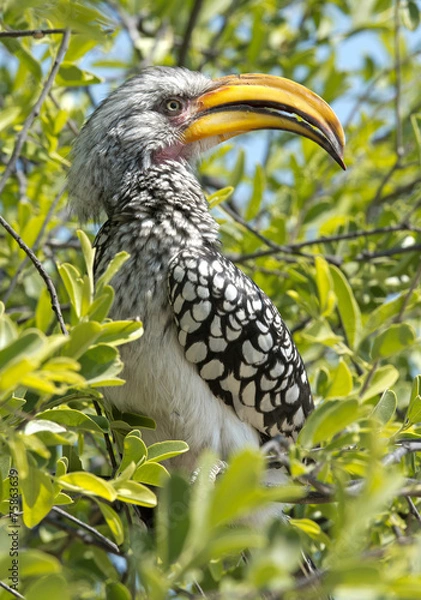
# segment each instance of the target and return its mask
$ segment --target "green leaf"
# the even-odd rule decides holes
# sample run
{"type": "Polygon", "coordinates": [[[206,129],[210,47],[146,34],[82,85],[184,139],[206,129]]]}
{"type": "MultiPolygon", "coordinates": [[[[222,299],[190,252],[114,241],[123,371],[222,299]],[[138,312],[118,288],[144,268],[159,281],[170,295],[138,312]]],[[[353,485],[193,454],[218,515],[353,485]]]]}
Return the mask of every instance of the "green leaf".
{"type": "Polygon", "coordinates": [[[355,350],[358,346],[361,338],[361,315],[360,310],[348,281],[340,269],[330,264],[329,267],[333,282],[335,292],[337,299],[337,305],[339,313],[346,335],[348,344],[350,348],[355,350]]]}
{"type": "Polygon", "coordinates": [[[419,395],[415,397],[413,402],[412,402],[407,414],[407,418],[410,424],[413,424],[421,422],[421,396],[419,395]]]}
{"type": "Polygon", "coordinates": [[[132,478],[134,481],[138,481],[144,484],[160,487],[164,485],[165,481],[168,479],[169,475],[168,471],[164,466],[157,462],[150,462],[148,461],[138,467],[134,473],[132,478]]]}
{"type": "Polygon", "coordinates": [[[326,399],[335,398],[342,398],[346,397],[351,394],[353,387],[353,381],[351,372],[349,368],[345,362],[341,358],[337,367],[334,371],[332,381],[329,387],[326,395],[326,399]]]}
{"type": "Polygon", "coordinates": [[[372,416],[382,424],[385,425],[392,420],[395,414],[397,406],[397,398],[395,393],[391,390],[385,390],[380,399],[377,405],[373,408],[372,416]]]}
{"type": "Polygon", "coordinates": [[[111,502],[117,498],[117,494],[113,486],[108,482],[98,477],[91,473],[87,473],[83,471],[68,473],[58,478],[58,482],[61,486],[70,491],[79,492],[89,496],[97,496],[105,499],[111,502]]]}
{"type": "MultiPolygon", "coordinates": [[[[56,446],[68,444],[74,444],[76,440],[76,436],[66,431],[66,429],[60,425],[52,421],[38,419],[34,419],[28,423],[25,428],[25,434],[26,436],[36,435],[37,439],[45,446],[56,446]]],[[[28,437],[25,437],[25,442],[29,441],[28,437]]]]}
{"type": "Polygon", "coordinates": [[[119,582],[106,582],[106,596],[105,600],[132,600],[132,596],[126,586],[119,582]]]}
{"type": "Polygon", "coordinates": [[[209,209],[211,210],[217,206],[221,203],[227,200],[232,194],[234,190],[233,186],[228,186],[218,190],[212,194],[207,197],[209,205],[209,209]]]}
{"type": "Polygon", "coordinates": [[[134,481],[120,481],[116,480],[114,483],[114,487],[117,494],[117,499],[125,502],[142,506],[155,507],[158,502],[154,493],[146,487],[139,483],[134,481]]]}
{"type": "Polygon", "coordinates": [[[97,340],[101,333],[102,329],[101,325],[93,321],[87,322],[80,322],[71,329],[68,341],[62,351],[65,355],[73,357],[77,359],[85,352],[86,352],[93,343],[97,340]]]}
{"type": "Polygon", "coordinates": [[[264,466],[263,457],[260,453],[250,450],[245,450],[233,457],[228,468],[217,480],[211,504],[209,520],[211,527],[215,527],[222,524],[229,523],[261,505],[260,486],[264,466]]]}
{"type": "Polygon", "coordinates": [[[25,525],[30,528],[35,527],[50,511],[54,504],[54,498],[55,494],[52,482],[49,476],[43,471],[34,467],[30,466],[28,470],[28,475],[24,478],[20,477],[20,485],[22,493],[23,520],[25,525]]]}
{"type": "Polygon", "coordinates": [[[90,72],[81,69],[72,63],[63,62],[56,77],[56,83],[61,86],[67,87],[78,86],[86,86],[94,84],[101,83],[102,79],[90,72]]]}
{"type": "Polygon", "coordinates": [[[98,342],[116,346],[138,339],[143,335],[143,324],[139,321],[132,321],[126,320],[124,321],[115,321],[103,324],[102,326],[101,333],[98,339],[98,342]]]}
{"type": "Polygon", "coordinates": [[[20,411],[25,404],[26,404],[26,400],[13,396],[1,403],[0,408],[0,417],[5,418],[8,416],[13,415],[18,411],[20,411]]]}
{"type": "Polygon", "coordinates": [[[263,197],[263,193],[265,188],[265,174],[264,170],[262,166],[258,164],[256,167],[255,173],[253,181],[253,187],[252,191],[251,196],[248,203],[245,215],[245,220],[249,221],[253,219],[257,214],[259,210],[263,197]]]}
{"type": "Polygon", "coordinates": [[[2,44],[4,44],[10,53],[15,55],[18,59],[21,64],[21,66],[25,68],[25,70],[29,71],[34,78],[36,82],[40,82],[42,78],[42,70],[41,66],[37,60],[26,50],[24,46],[18,39],[14,39],[2,38],[2,44]]]}
{"type": "Polygon", "coordinates": [[[51,302],[51,298],[49,293],[47,289],[43,288],[40,295],[37,305],[35,316],[35,321],[36,327],[40,329],[44,332],[47,330],[52,321],[54,317],[54,313],[52,309],[51,302]]]}
{"type": "Polygon", "coordinates": [[[262,548],[265,543],[265,537],[262,531],[255,531],[248,529],[235,528],[221,533],[209,542],[207,546],[207,552],[211,560],[222,559],[230,555],[237,555],[245,550],[250,549],[262,548]]]}
{"type": "Polygon", "coordinates": [[[367,400],[379,394],[382,394],[387,389],[392,387],[398,379],[399,373],[396,368],[391,365],[387,365],[376,369],[365,392],[362,397],[362,401],[367,400]]]}
{"type": "Polygon", "coordinates": [[[155,430],[156,429],[156,425],[155,421],[151,418],[144,415],[134,413],[126,412],[118,412],[114,415],[121,420],[125,422],[132,428],[143,428],[155,430]]]}
{"type": "Polygon", "coordinates": [[[123,456],[118,471],[120,473],[133,462],[135,466],[137,466],[143,463],[146,459],[148,452],[145,443],[141,438],[141,434],[139,430],[133,430],[124,438],[124,445],[123,456]]]}
{"type": "Polygon", "coordinates": [[[22,110],[18,107],[13,107],[3,108],[0,114],[0,131],[7,128],[11,124],[18,120],[18,117],[22,110]]]}
{"type": "MultiPolygon", "coordinates": [[[[48,574],[60,573],[62,569],[61,565],[58,559],[51,555],[35,549],[21,549],[19,556],[19,573],[20,577],[34,577],[38,578],[48,574]]],[[[9,574],[10,562],[10,556],[7,554],[4,558],[0,559],[0,578],[6,581],[9,574]]]]}
{"type": "Polygon", "coordinates": [[[101,293],[103,289],[111,280],[129,258],[130,254],[124,251],[123,251],[116,254],[110,262],[107,267],[105,271],[101,276],[96,282],[96,289],[97,293],[101,293]]]}
{"type": "Polygon", "coordinates": [[[124,540],[124,531],[121,519],[118,515],[115,510],[108,505],[102,502],[98,501],[98,505],[105,520],[110,530],[113,535],[116,542],[119,545],[123,544],[124,540]]]}
{"type": "Polygon", "coordinates": [[[405,420],[409,421],[410,424],[417,423],[421,421],[421,375],[417,375],[414,379],[411,391],[410,401],[409,403],[405,420]]]}
{"type": "Polygon", "coordinates": [[[364,333],[366,336],[382,328],[387,321],[397,316],[401,310],[404,302],[408,311],[410,310],[419,302],[420,296],[419,292],[414,291],[408,300],[406,292],[399,295],[395,298],[389,299],[369,314],[369,318],[364,327],[364,333]]]}
{"type": "Polygon", "coordinates": [[[113,303],[114,297],[114,291],[112,287],[107,285],[102,288],[101,292],[91,305],[88,311],[88,315],[91,320],[101,322],[107,317],[110,309],[113,303]]]}
{"type": "Polygon", "coordinates": [[[409,0],[407,2],[399,7],[402,17],[402,22],[407,29],[411,31],[415,31],[418,27],[420,23],[420,10],[416,3],[416,2],[409,0]]]}
{"type": "Polygon", "coordinates": [[[157,539],[159,556],[163,563],[164,568],[168,568],[169,566],[177,561],[185,545],[189,530],[190,524],[189,508],[190,504],[191,486],[185,479],[175,473],[167,482],[160,494],[160,498],[157,521],[157,539]]]}
{"type": "Polygon", "coordinates": [[[321,315],[323,316],[327,316],[331,314],[335,306],[336,301],[335,296],[332,290],[333,284],[331,275],[327,261],[323,258],[319,256],[315,256],[316,280],[318,290],[321,315]]]}
{"type": "MultiPolygon", "coordinates": [[[[84,258],[88,276],[90,281],[93,282],[93,271],[95,251],[92,247],[92,245],[87,235],[83,231],[79,229],[76,233],[80,242],[84,258]]],[[[93,292],[93,286],[92,288],[92,294],[93,292]]]]}
{"type": "Polygon", "coordinates": [[[91,386],[96,387],[116,385],[121,385],[124,381],[116,377],[121,372],[123,365],[118,354],[117,350],[109,346],[103,344],[99,344],[93,348],[91,348],[81,356],[79,360],[81,367],[81,374],[91,386]]]}
{"type": "Polygon", "coordinates": [[[36,419],[46,419],[75,429],[81,431],[91,431],[101,433],[103,433],[103,429],[88,415],[78,410],[67,408],[55,408],[51,409],[48,409],[38,414],[36,419]]]}
{"type": "Polygon", "coordinates": [[[230,177],[230,185],[235,189],[236,186],[239,185],[242,180],[244,175],[245,161],[245,153],[243,148],[239,148],[235,165],[231,172],[230,177]]]}
{"type": "Polygon", "coordinates": [[[7,346],[13,341],[17,339],[18,335],[18,331],[16,326],[8,316],[4,312],[4,304],[0,301],[0,351],[7,346]]]}
{"type": "Polygon", "coordinates": [[[83,281],[79,272],[73,265],[66,263],[58,266],[59,272],[76,315],[79,319],[81,315],[83,290],[83,281]]]}
{"type": "Polygon", "coordinates": [[[54,598],[62,600],[71,600],[68,582],[64,578],[64,577],[58,574],[49,574],[42,577],[29,586],[25,593],[25,600],[44,600],[47,598],[53,599],[54,598]]]}
{"type": "Polygon", "coordinates": [[[319,524],[312,520],[305,518],[300,519],[290,519],[288,522],[291,526],[303,532],[311,538],[319,542],[329,546],[331,542],[329,537],[324,533],[319,524]]]}
{"type": "Polygon", "coordinates": [[[170,441],[158,442],[148,447],[148,461],[160,462],[167,459],[177,456],[186,452],[190,449],[186,442],[177,440],[168,440],[170,441]]]}
{"type": "Polygon", "coordinates": [[[391,356],[405,350],[414,343],[416,338],[415,333],[412,327],[405,323],[391,324],[387,330],[378,335],[374,341],[371,353],[373,359],[380,359],[391,356]]]}
{"type": "Polygon", "coordinates": [[[299,435],[299,441],[305,448],[309,448],[321,442],[327,442],[336,434],[355,421],[356,421],[359,415],[359,402],[355,399],[344,400],[328,401],[319,406],[313,413],[311,413],[299,435]]]}
{"type": "Polygon", "coordinates": [[[17,339],[13,341],[7,346],[0,351],[0,369],[13,360],[21,356],[26,359],[33,358],[39,358],[40,361],[44,356],[45,340],[43,336],[35,330],[27,330],[17,339]]]}

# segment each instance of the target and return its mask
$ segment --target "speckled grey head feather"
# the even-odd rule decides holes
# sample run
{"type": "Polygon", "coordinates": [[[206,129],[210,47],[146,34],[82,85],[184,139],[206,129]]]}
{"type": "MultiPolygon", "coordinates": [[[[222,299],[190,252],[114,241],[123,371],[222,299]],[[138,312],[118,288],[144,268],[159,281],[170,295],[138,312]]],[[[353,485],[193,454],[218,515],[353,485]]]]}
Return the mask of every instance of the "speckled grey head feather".
{"type": "MultiPolygon", "coordinates": [[[[71,157],[72,163],[68,178],[68,187],[71,206],[81,221],[91,217],[98,219],[104,209],[109,217],[117,200],[116,195],[133,176],[138,171],[149,167],[152,154],[163,149],[167,146],[178,142],[179,129],[171,126],[166,116],[155,109],[168,97],[179,96],[186,98],[193,98],[213,87],[213,81],[203,75],[180,68],[152,67],[144,70],[121,86],[99,105],[83,127],[75,143],[71,157]]],[[[196,158],[193,150],[191,158],[196,158]]]]}

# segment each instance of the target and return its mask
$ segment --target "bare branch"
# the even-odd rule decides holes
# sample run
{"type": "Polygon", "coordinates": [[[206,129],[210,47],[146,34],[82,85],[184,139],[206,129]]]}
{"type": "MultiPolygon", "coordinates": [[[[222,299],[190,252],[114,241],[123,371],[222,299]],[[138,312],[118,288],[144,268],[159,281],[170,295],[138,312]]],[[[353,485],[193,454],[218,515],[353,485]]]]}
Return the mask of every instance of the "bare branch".
{"type": "MultiPolygon", "coordinates": [[[[118,546],[98,531],[98,530],[70,514],[59,507],[55,506],[51,510],[62,517],[67,519],[78,526],[81,529],[91,534],[95,538],[101,542],[103,548],[108,552],[119,555],[123,555],[122,554],[118,546]]],[[[77,530],[74,530],[76,534],[77,530]]]]}
{"type": "MultiPolygon", "coordinates": [[[[232,259],[239,263],[249,259],[273,254],[273,252],[297,255],[314,261],[314,255],[302,252],[293,245],[281,245],[277,244],[262,234],[256,229],[249,224],[237,213],[227,205],[220,208],[225,212],[235,221],[263,242],[267,246],[272,249],[269,251],[262,251],[261,253],[257,252],[253,254],[232,259]]],[[[333,256],[325,256],[325,259],[329,262],[338,266],[341,264],[341,259],[333,256]]]]}
{"type": "MultiPolygon", "coordinates": [[[[39,114],[42,106],[53,84],[56,75],[67,50],[70,38],[70,30],[67,29],[64,34],[54,62],[48,77],[43,87],[40,95],[27,118],[19,134],[14,148],[12,154],[0,181],[0,195],[6,186],[7,181],[15,169],[16,163],[19,157],[31,127],[34,121],[39,114]]],[[[64,334],[68,333],[65,325],[54,284],[42,264],[36,256],[34,252],[29,248],[19,235],[1,215],[0,217],[0,223],[24,251],[33,263],[35,267],[43,279],[46,285],[51,298],[52,307],[55,313],[61,329],[64,334]]]]}
{"type": "Polygon", "coordinates": [[[63,317],[56,290],[52,280],[40,261],[32,250],[22,239],[19,235],[0,214],[0,224],[11,236],[18,244],[20,248],[24,251],[32,262],[45,283],[48,291],[50,295],[52,308],[56,315],[57,320],[60,326],[60,328],[63,334],[67,335],[68,333],[63,317]]]}
{"type": "Polygon", "coordinates": [[[187,56],[190,45],[193,32],[198,19],[201,8],[202,8],[203,0],[194,0],[193,6],[191,11],[184,35],[182,41],[179,52],[178,62],[178,66],[185,66],[187,56]]]}
{"type": "Polygon", "coordinates": [[[0,582],[0,588],[2,588],[8,592],[13,596],[22,600],[25,600],[25,597],[22,595],[16,590],[12,588],[5,583],[1,581],[0,582]]]}
{"type": "Polygon", "coordinates": [[[124,9],[121,7],[119,2],[112,1],[108,3],[116,12],[124,29],[125,29],[129,37],[133,47],[139,59],[142,60],[143,56],[140,48],[140,44],[141,38],[137,25],[137,19],[134,17],[126,13],[124,9]]]}
{"type": "Polygon", "coordinates": [[[27,118],[19,134],[10,159],[7,165],[1,180],[0,181],[0,195],[3,191],[8,179],[14,171],[15,166],[34,120],[38,117],[42,106],[53,84],[61,63],[67,50],[70,38],[70,30],[67,29],[65,32],[50,73],[44,85],[40,95],[27,118]]]}
{"type": "Polygon", "coordinates": [[[410,512],[416,519],[420,524],[421,522],[421,516],[419,512],[414,503],[410,497],[408,497],[406,498],[409,508],[410,512]]]}
{"type": "Polygon", "coordinates": [[[47,35],[52,35],[59,34],[64,35],[67,30],[62,28],[53,28],[51,29],[45,29],[23,30],[9,30],[0,32],[0,38],[11,38],[28,37],[32,37],[35,39],[41,39],[47,35]]]}
{"type": "Polygon", "coordinates": [[[393,256],[410,252],[417,252],[421,250],[421,244],[413,244],[413,245],[402,247],[396,247],[377,252],[364,251],[359,254],[354,260],[361,262],[378,258],[393,256]]]}
{"type": "Polygon", "coordinates": [[[413,440],[408,440],[400,443],[394,451],[384,457],[382,461],[383,465],[387,466],[391,464],[399,463],[402,458],[406,455],[410,453],[421,452],[421,442],[413,440]]]}
{"type": "MultiPolygon", "coordinates": [[[[103,435],[108,455],[113,470],[116,471],[118,466],[115,455],[113,447],[111,442],[110,435],[105,431],[103,435]]],[[[102,416],[102,412],[101,408],[99,404],[96,400],[93,400],[93,405],[95,409],[98,416],[102,416]]]]}

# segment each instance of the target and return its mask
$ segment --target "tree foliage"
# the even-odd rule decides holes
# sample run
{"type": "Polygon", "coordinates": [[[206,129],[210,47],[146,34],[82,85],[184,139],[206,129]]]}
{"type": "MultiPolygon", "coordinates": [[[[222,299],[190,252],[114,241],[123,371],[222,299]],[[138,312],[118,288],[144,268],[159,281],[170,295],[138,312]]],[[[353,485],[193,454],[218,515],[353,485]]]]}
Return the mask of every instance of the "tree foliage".
{"type": "Polygon", "coordinates": [[[6,1],[1,9],[0,54],[0,205],[1,209],[0,254],[0,505],[0,580],[12,589],[0,588],[0,600],[12,597],[108,600],[184,598],[320,598],[326,592],[341,600],[355,598],[416,600],[421,597],[420,533],[421,365],[420,337],[421,149],[419,6],[411,0],[277,2],[273,0],[74,1],[6,1]],[[213,477],[216,457],[206,454],[193,483],[183,475],[169,475],[166,460],[188,450],[182,439],[145,447],[141,430],[155,426],[147,415],[122,414],[104,415],[101,402],[103,386],[123,385],[119,347],[143,335],[139,321],[112,321],[108,316],[114,293],[109,281],[127,257],[118,254],[100,280],[94,283],[92,242],[97,224],[87,224],[82,233],[66,208],[65,180],[71,145],[87,114],[114,87],[148,64],[183,65],[214,77],[235,72],[267,72],[293,78],[318,92],[338,110],[347,135],[345,174],[313,143],[281,133],[255,134],[220,147],[205,157],[198,171],[220,225],[224,249],[274,300],[291,329],[308,368],[317,406],[296,442],[280,456],[247,450],[232,459],[222,475],[213,477]],[[274,522],[256,530],[247,518],[255,509],[275,501],[288,502],[289,523],[274,522]],[[265,488],[261,483],[266,460],[279,460],[289,476],[282,488],[265,488]],[[156,527],[148,531],[136,507],[156,507],[156,527]],[[317,565],[311,576],[299,575],[302,548],[317,565]],[[18,538],[18,586],[10,575],[15,530],[18,538]]]}

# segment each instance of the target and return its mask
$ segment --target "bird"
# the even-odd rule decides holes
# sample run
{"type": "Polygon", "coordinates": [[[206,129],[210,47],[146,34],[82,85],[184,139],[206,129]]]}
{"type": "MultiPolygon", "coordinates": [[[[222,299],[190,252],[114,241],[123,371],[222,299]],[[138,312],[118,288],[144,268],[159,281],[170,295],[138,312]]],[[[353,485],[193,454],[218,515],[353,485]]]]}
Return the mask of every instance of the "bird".
{"type": "Polygon", "coordinates": [[[289,330],[271,299],[222,252],[218,228],[196,174],[196,162],[205,151],[239,134],[262,129],[286,130],[314,141],[344,169],[343,155],[345,138],[339,119],[329,105],[311,90],[291,80],[268,74],[228,75],[215,79],[181,67],[147,67],[112,92],[94,111],[75,140],[68,179],[69,199],[81,222],[91,218],[100,221],[103,214],[107,216],[95,239],[95,274],[99,278],[117,252],[126,251],[131,255],[112,280],[115,296],[111,314],[114,319],[140,318],[145,328],[142,338],[122,347],[124,386],[104,389],[105,400],[122,411],[150,415],[156,422],[156,430],[144,430],[145,443],[150,444],[169,439],[186,440],[190,451],[176,458],[178,468],[194,471],[203,450],[210,449],[223,461],[245,448],[258,448],[280,434],[294,440],[314,406],[306,369],[289,330]]]}

